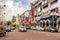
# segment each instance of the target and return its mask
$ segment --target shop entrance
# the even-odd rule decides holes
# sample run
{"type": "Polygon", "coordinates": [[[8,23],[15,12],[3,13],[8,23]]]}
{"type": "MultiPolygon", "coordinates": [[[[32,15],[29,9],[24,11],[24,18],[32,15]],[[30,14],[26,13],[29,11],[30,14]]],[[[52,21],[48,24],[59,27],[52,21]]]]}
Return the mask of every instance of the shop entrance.
{"type": "Polygon", "coordinates": [[[50,24],[49,21],[47,21],[46,24],[47,28],[50,24]]]}
{"type": "Polygon", "coordinates": [[[45,27],[45,22],[43,22],[43,27],[45,27]]]}
{"type": "Polygon", "coordinates": [[[43,27],[43,22],[40,22],[40,26],[43,27]]]}
{"type": "Polygon", "coordinates": [[[56,28],[56,21],[54,24],[54,28],[56,28]]]}

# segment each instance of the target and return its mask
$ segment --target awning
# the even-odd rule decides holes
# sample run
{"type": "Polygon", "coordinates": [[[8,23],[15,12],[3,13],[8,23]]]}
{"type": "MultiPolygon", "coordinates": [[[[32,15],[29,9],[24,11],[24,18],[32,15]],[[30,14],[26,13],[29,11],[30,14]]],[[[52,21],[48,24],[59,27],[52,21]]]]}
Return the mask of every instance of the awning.
{"type": "Polygon", "coordinates": [[[47,14],[42,15],[40,18],[40,19],[50,17],[50,14],[47,13],[47,14]]]}
{"type": "Polygon", "coordinates": [[[60,16],[60,13],[52,13],[49,15],[53,15],[60,16]]]}
{"type": "Polygon", "coordinates": [[[54,22],[54,18],[50,18],[52,17],[49,18],[50,22],[54,22]]]}
{"type": "Polygon", "coordinates": [[[57,15],[55,16],[60,16],[60,13],[49,13],[51,14],[47,14],[41,15],[40,19],[46,18],[52,16],[57,15]]]}

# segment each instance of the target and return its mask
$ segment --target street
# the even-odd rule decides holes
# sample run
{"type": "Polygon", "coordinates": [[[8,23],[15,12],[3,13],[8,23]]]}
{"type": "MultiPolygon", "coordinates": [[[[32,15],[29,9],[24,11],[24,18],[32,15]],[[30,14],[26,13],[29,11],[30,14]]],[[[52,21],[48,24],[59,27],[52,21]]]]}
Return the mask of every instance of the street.
{"type": "Polygon", "coordinates": [[[19,32],[17,28],[16,30],[12,30],[12,32],[8,32],[6,36],[7,37],[0,37],[0,40],[60,40],[60,33],[55,33],[47,32],[37,31],[33,30],[29,30],[26,32],[19,32]]]}

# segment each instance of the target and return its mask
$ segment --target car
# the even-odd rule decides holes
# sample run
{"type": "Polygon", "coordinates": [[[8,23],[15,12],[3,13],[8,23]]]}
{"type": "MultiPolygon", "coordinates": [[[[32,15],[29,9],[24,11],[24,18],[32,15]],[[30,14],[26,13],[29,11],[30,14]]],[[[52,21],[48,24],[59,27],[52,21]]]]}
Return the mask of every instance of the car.
{"type": "Polygon", "coordinates": [[[44,28],[39,26],[36,26],[36,30],[40,31],[44,31],[44,28]]]}
{"type": "Polygon", "coordinates": [[[6,28],[2,26],[0,26],[0,36],[6,36],[6,28]]]}
{"type": "Polygon", "coordinates": [[[26,32],[27,31],[26,27],[22,26],[20,26],[18,30],[20,31],[18,32],[26,32]]]}
{"type": "Polygon", "coordinates": [[[47,27],[46,26],[45,31],[52,32],[59,32],[54,28],[51,27],[47,27]]]}
{"type": "Polygon", "coordinates": [[[36,27],[32,26],[31,27],[32,30],[36,30],[36,27]]]}
{"type": "Polygon", "coordinates": [[[11,27],[6,27],[6,32],[11,32],[11,27]]]}
{"type": "Polygon", "coordinates": [[[30,27],[28,26],[24,26],[27,28],[25,29],[30,29],[30,27]]]}
{"type": "Polygon", "coordinates": [[[15,27],[11,26],[11,30],[15,30],[15,27]]]}

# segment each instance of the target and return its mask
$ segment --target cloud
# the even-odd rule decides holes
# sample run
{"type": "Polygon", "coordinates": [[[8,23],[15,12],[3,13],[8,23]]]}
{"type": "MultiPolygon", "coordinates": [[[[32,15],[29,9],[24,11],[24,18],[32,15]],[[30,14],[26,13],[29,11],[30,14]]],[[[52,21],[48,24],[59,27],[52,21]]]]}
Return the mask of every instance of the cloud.
{"type": "Polygon", "coordinates": [[[6,20],[11,20],[12,18],[12,16],[17,16],[15,15],[20,14],[21,15],[24,11],[29,10],[30,10],[30,2],[32,2],[32,0],[17,0],[19,1],[13,0],[5,0],[6,8],[5,12],[7,13],[5,14],[6,20]],[[22,3],[25,2],[27,4],[22,3]]]}
{"type": "Polygon", "coordinates": [[[6,10],[5,8],[6,15],[5,13],[6,20],[11,20],[12,18],[12,16],[14,16],[18,14],[21,14],[27,9],[23,8],[23,7],[21,3],[22,2],[15,2],[12,0],[8,0],[5,2],[6,6],[6,10]],[[22,9],[23,9],[23,10],[22,11],[22,9]]]}

